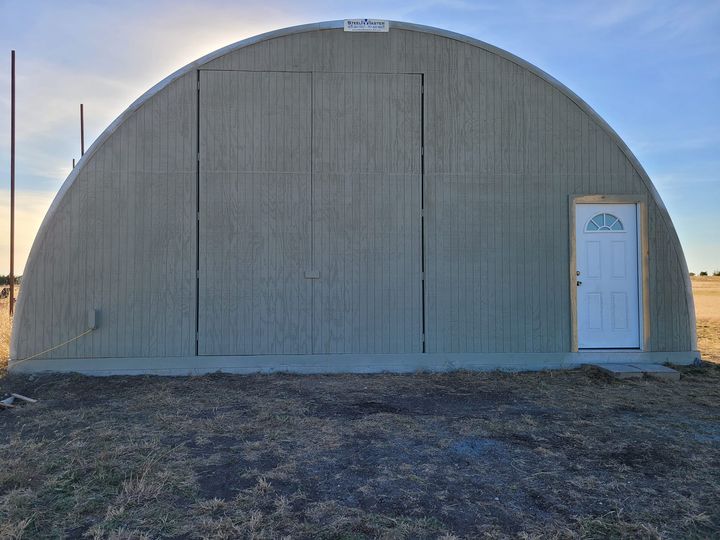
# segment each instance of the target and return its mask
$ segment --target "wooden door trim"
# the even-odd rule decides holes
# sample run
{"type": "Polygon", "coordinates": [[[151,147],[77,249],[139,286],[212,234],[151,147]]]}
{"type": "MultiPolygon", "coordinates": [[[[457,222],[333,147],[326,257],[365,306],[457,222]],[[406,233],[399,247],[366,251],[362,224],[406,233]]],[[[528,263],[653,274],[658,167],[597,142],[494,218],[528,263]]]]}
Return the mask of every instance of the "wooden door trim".
{"type": "Polygon", "coordinates": [[[638,290],[640,298],[638,303],[639,311],[640,351],[649,351],[650,335],[649,278],[649,247],[647,199],[645,195],[626,195],[574,194],[569,196],[569,260],[570,312],[570,352],[578,352],[577,280],[576,241],[576,204],[636,204],[638,247],[638,290]]]}

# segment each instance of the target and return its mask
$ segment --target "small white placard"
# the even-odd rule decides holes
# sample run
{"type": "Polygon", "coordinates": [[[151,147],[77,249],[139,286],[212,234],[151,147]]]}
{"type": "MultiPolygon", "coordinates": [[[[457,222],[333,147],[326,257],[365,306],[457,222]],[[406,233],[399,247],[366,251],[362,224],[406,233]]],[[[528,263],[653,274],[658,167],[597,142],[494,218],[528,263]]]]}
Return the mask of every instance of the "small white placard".
{"type": "Polygon", "coordinates": [[[348,19],[344,21],[344,31],[349,32],[389,32],[389,21],[385,20],[369,19],[348,19]]]}

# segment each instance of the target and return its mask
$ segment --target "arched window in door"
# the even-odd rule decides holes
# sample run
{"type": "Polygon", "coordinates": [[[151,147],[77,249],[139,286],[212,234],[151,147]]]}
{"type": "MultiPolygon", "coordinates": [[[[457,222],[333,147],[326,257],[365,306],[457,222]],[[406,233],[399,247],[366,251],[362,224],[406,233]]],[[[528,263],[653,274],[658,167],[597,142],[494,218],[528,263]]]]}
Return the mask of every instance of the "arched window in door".
{"type": "Polygon", "coordinates": [[[612,214],[606,213],[601,213],[596,215],[586,224],[585,231],[588,232],[614,232],[623,231],[624,229],[622,222],[617,217],[612,214]]]}

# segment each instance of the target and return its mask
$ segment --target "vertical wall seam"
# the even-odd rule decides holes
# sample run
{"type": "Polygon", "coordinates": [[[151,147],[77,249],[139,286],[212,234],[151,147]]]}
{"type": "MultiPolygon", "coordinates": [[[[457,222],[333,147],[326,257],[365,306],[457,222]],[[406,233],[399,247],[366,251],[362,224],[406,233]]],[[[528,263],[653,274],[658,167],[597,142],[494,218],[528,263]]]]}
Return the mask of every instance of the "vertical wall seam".
{"type": "Polygon", "coordinates": [[[420,208],[421,214],[420,218],[421,240],[421,309],[422,326],[421,328],[422,334],[422,352],[426,353],[427,342],[426,327],[426,304],[425,299],[426,283],[425,244],[425,149],[425,84],[424,86],[425,77],[424,73],[421,73],[421,87],[420,120],[421,156],[421,173],[420,208]]]}
{"type": "Polygon", "coordinates": [[[201,128],[200,123],[201,119],[200,82],[200,69],[197,70],[196,111],[196,155],[195,157],[196,177],[195,227],[196,231],[195,238],[196,242],[195,251],[195,350],[195,356],[199,356],[199,329],[200,275],[200,223],[199,219],[200,213],[200,146],[201,128]]]}

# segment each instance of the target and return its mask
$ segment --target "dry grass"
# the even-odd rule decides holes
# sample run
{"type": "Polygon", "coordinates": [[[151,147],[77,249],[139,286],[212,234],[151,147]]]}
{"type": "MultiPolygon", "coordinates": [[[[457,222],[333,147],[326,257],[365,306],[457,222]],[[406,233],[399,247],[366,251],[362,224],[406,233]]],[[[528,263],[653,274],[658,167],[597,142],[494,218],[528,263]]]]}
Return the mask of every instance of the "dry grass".
{"type": "Polygon", "coordinates": [[[12,321],[9,315],[7,298],[0,300],[0,379],[4,376],[7,370],[7,366],[9,355],[10,340],[12,321]]]}

